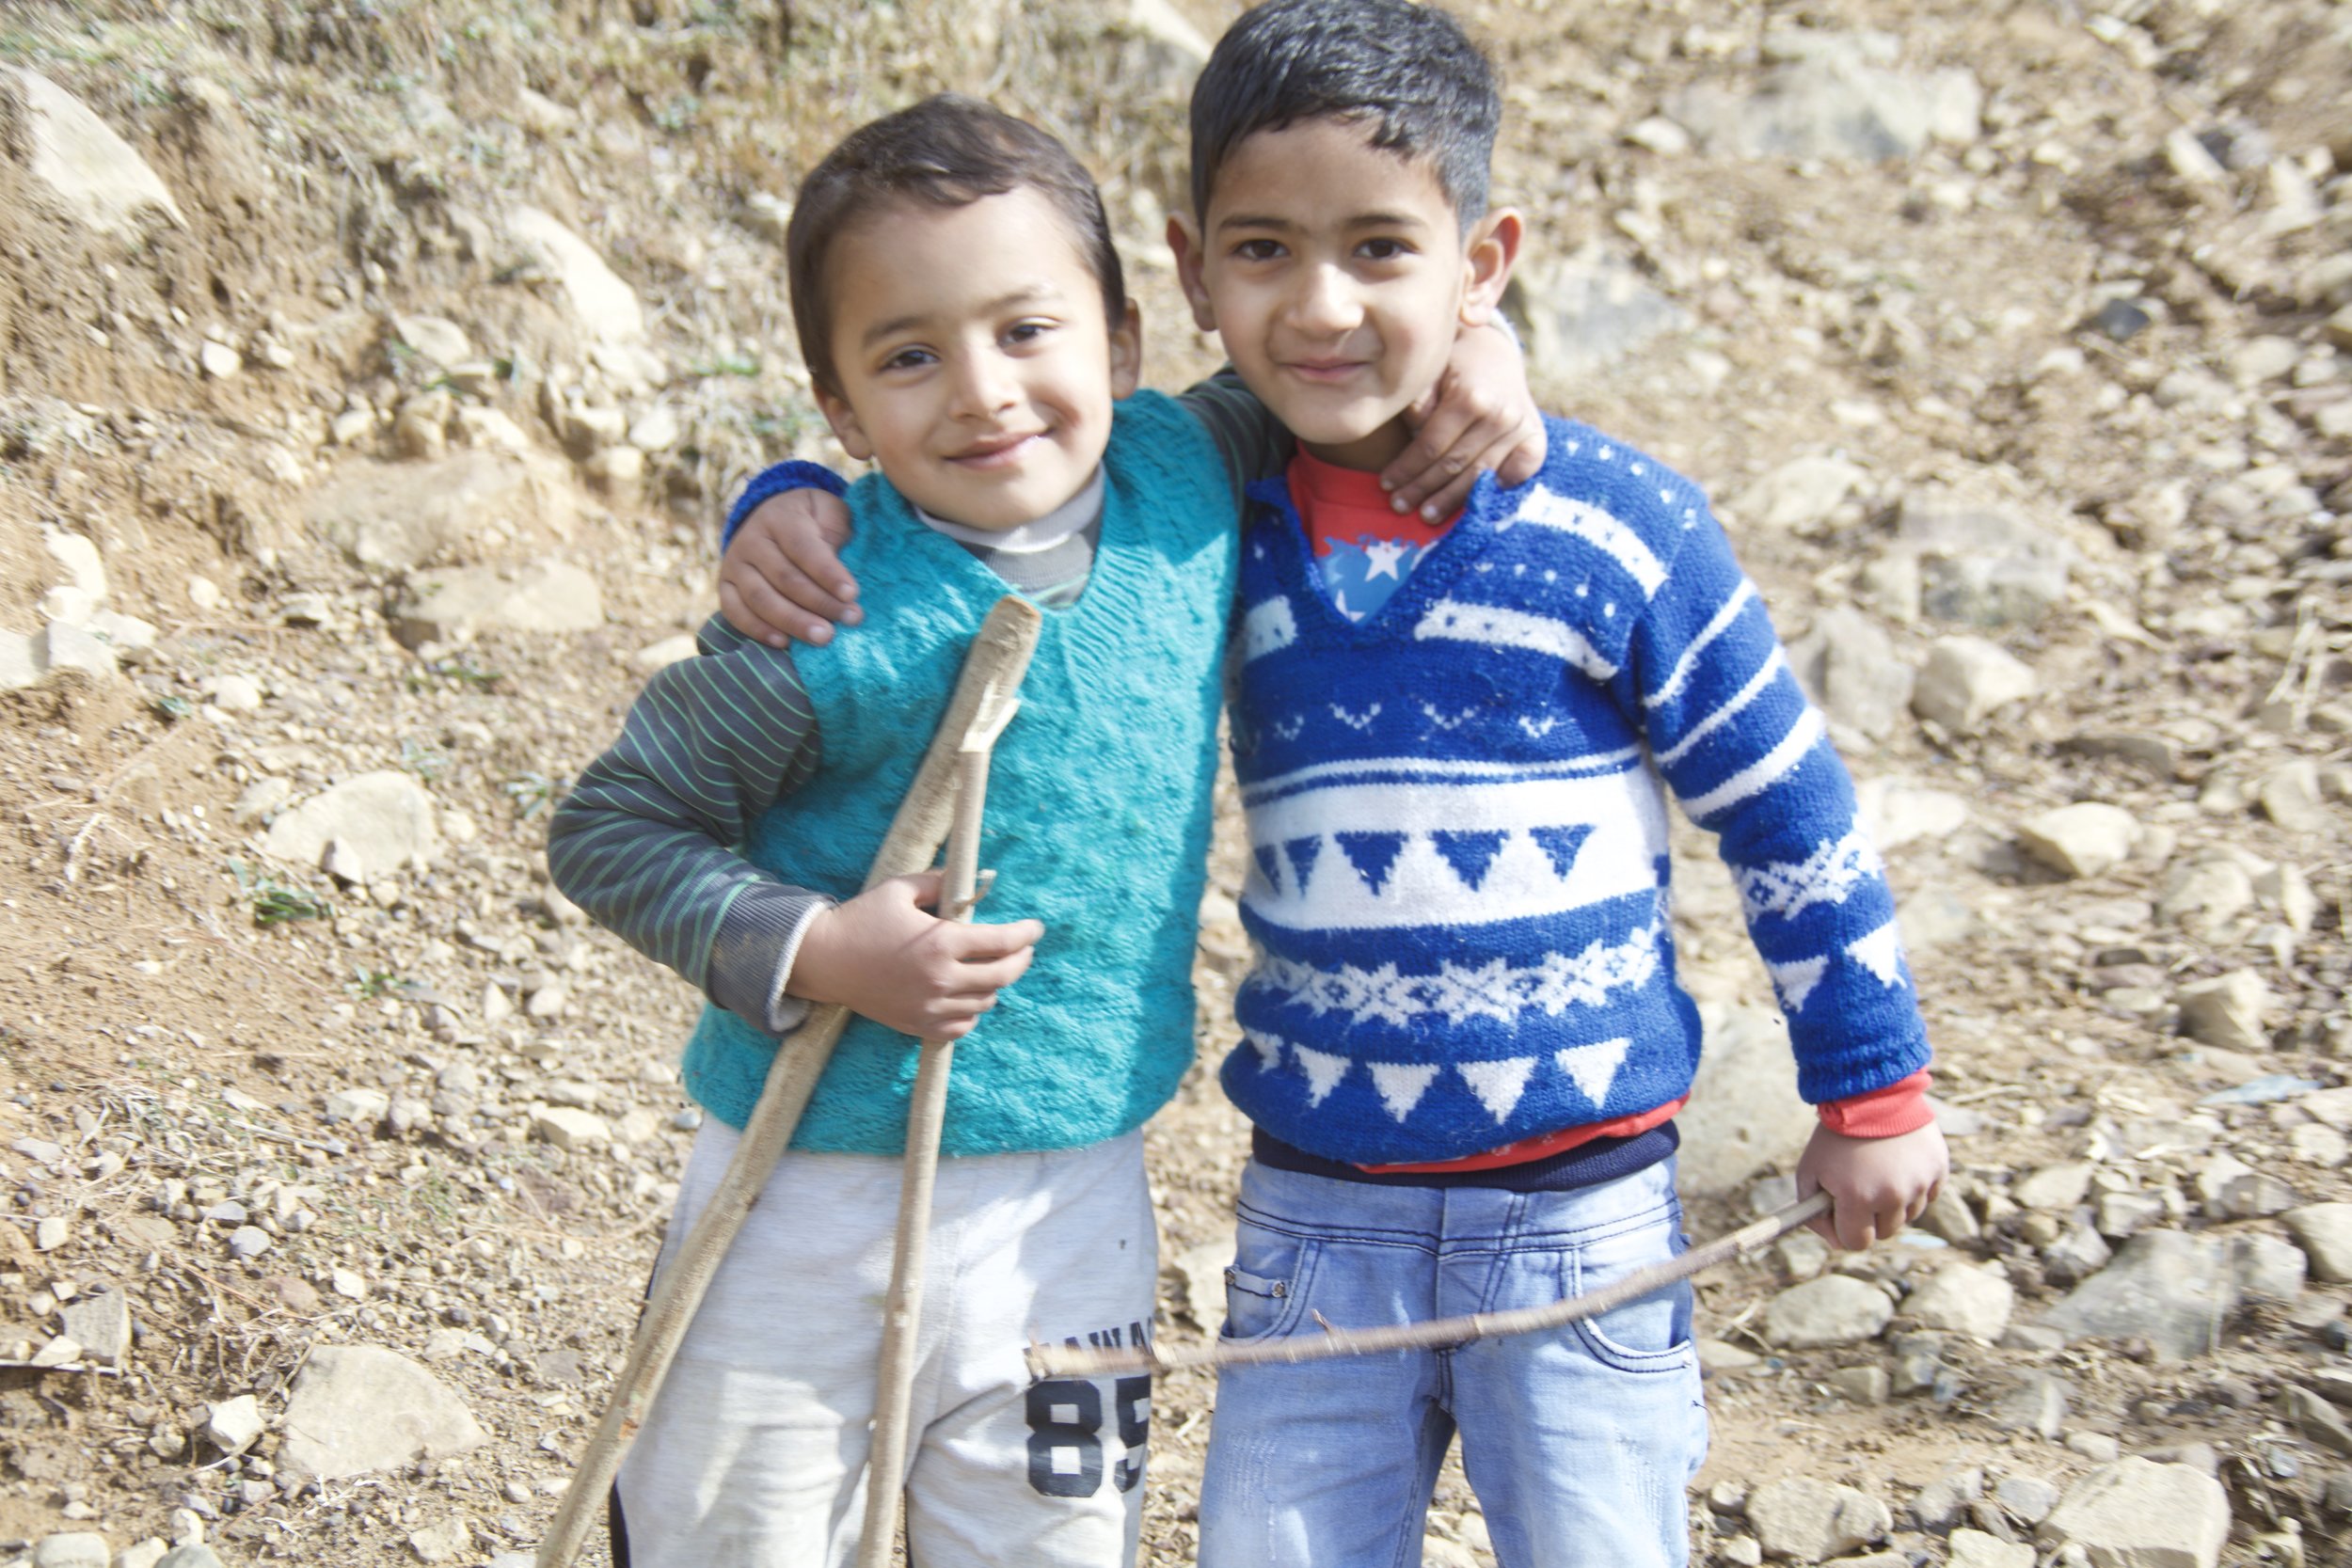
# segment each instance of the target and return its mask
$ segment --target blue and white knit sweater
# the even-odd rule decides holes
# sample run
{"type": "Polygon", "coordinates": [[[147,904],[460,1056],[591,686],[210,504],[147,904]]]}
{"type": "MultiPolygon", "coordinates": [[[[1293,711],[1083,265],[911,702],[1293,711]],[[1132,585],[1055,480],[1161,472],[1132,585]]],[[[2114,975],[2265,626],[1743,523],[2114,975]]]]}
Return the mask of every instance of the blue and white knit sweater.
{"type": "Polygon", "coordinates": [[[1436,1161],[1653,1108],[1688,1094],[1701,1045],[1696,1010],[1674,980],[1663,780],[1696,823],[1717,834],[1791,1028],[1803,1097],[1816,1103],[1883,1088],[1926,1066],[1929,1053],[1880,861],[1859,825],[1851,781],[1791,673],[1763,606],[1693,484],[1583,425],[1552,420],[1544,472],[1513,492],[1483,481],[1467,512],[1375,616],[1353,625],[1330,607],[1283,485],[1261,483],[1241,564],[1242,667],[1232,741],[1254,853],[1241,911],[1260,956],[1236,1002],[1245,1038],[1222,1069],[1227,1092],[1267,1132],[1311,1154],[1366,1164],[1436,1161]]]}

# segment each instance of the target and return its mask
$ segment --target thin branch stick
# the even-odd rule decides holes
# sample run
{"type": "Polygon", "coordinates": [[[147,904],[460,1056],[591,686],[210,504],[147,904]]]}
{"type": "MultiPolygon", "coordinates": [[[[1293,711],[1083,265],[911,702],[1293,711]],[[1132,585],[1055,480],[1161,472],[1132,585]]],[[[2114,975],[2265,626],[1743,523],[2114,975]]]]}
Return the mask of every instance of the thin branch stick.
{"type": "MultiPolygon", "coordinates": [[[[727,1170],[672,1265],[658,1280],[603,1419],[588,1445],[536,1557],[536,1568],[569,1568],[603,1511],[606,1496],[715,1274],[787,1145],[849,1021],[849,1009],[834,1006],[816,1008],[802,1027],[781,1044],[727,1170]]],[[[948,833],[959,751],[990,686],[1010,690],[1025,673],[1042,620],[1036,608],[1009,594],[997,602],[972,643],[945,715],[870,868],[865,886],[928,868],[948,833]]]]}
{"type": "MultiPolygon", "coordinates": [[[[868,1464],[866,1502],[857,1560],[858,1568],[889,1568],[899,1519],[924,1286],[929,1223],[954,1051],[954,1040],[927,1040],[921,1043],[917,1075],[912,1093],[891,1285],[879,1360],[877,1397],[868,1464]]],[[[992,688],[961,749],[954,822],[947,840],[940,911],[945,919],[966,921],[977,894],[978,844],[992,749],[1020,704],[992,688]]]]}
{"type": "Polygon", "coordinates": [[[1325,1332],[1320,1338],[1299,1335],[1269,1341],[1234,1344],[1219,1340],[1164,1354],[1156,1344],[1138,1350],[1032,1344],[1025,1356],[1034,1379],[1165,1371],[1180,1368],[1281,1364],[1402,1350],[1449,1347],[1482,1338],[1546,1330],[1604,1313],[1733,1258],[1757,1250],[1832,1208],[1830,1195],[1819,1193],[1677,1257],[1585,1294],[1544,1306],[1359,1330],[1344,1329],[1315,1319],[1325,1332]]]}

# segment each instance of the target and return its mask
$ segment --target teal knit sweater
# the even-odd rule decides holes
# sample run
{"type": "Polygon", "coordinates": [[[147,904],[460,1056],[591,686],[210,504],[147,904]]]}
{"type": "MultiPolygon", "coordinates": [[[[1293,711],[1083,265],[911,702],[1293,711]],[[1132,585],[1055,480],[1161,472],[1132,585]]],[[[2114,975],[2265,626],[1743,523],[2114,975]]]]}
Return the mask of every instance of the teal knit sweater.
{"type": "MultiPolygon", "coordinates": [[[[1135,1129],[1172,1093],[1191,1058],[1194,1004],[1189,981],[1209,824],[1220,665],[1235,562],[1233,504],[1217,451],[1199,422],[1166,398],[1144,392],[1120,404],[1105,467],[1107,484],[1098,551],[1088,591],[1074,608],[1047,617],[1012,725],[995,750],[979,861],[998,873],[982,915],[993,922],[1036,917],[1047,927],[1034,965],[958,1049],[942,1150],[956,1155],[1081,1147],[1135,1129]]],[[[849,897],[859,886],[946,705],[967,645],[1005,585],[959,546],[924,527],[887,483],[870,476],[849,492],[857,532],[845,556],[871,612],[860,631],[797,655],[825,743],[817,775],[758,821],[744,852],[756,865],[797,883],[849,897]]],[[[900,1153],[917,1054],[911,1040],[862,1019],[851,1021],[803,1117],[794,1148],[875,1154],[900,1153]]],[[[685,1086],[711,1114],[739,1128],[747,1120],[778,1045],[735,1014],[708,1008],[687,1046],[685,1086]]]]}

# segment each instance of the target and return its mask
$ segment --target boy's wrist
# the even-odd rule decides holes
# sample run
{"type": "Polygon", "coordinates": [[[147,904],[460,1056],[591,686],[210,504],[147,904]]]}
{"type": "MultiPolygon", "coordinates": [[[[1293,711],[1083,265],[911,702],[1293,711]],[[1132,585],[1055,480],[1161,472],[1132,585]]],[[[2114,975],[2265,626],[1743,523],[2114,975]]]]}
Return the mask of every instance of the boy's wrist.
{"type": "Polygon", "coordinates": [[[1931,1070],[1925,1069],[1873,1091],[1820,1103],[1816,1110],[1820,1125],[1832,1132],[1856,1138],[1883,1138],[1906,1134],[1934,1121],[1934,1109],[1927,1095],[1933,1080],[1931,1070]]]}
{"type": "Polygon", "coordinates": [[[723,528],[720,545],[723,555],[743,522],[757,507],[774,497],[794,489],[818,488],[838,497],[846,494],[847,482],[823,465],[794,458],[772,466],[753,477],[730,509],[723,528]]]}

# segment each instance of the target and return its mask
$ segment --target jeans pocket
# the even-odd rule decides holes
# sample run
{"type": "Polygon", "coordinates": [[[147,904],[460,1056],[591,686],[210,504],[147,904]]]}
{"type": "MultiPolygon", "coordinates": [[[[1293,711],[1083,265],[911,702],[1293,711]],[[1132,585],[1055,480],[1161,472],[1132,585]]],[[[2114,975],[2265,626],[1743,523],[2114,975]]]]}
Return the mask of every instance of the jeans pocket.
{"type": "MultiPolygon", "coordinates": [[[[1686,1278],[1574,1324],[1581,1340],[1597,1361],[1622,1371],[1644,1373],[1677,1372],[1693,1364],[1692,1289],[1686,1278]]],[[[1618,1282],[1637,1271],[1667,1262],[1686,1249],[1677,1220],[1667,1216],[1657,1225],[1574,1248],[1565,1256],[1566,1284],[1576,1294],[1584,1295],[1618,1282]]]]}
{"type": "Polygon", "coordinates": [[[1229,1343],[1272,1338],[1288,1330],[1301,1313],[1314,1247],[1298,1238],[1245,1225],[1238,1233],[1235,1262],[1225,1270],[1227,1314],[1219,1338],[1229,1343]]]}

